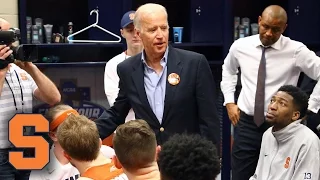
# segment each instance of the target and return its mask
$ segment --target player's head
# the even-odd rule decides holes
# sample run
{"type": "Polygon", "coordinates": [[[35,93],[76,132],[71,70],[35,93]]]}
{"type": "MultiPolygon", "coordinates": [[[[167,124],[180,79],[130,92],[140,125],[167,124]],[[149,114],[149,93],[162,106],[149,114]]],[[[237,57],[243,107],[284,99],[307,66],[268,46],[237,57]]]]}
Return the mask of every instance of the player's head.
{"type": "Polygon", "coordinates": [[[61,123],[57,129],[57,138],[59,143],[64,151],[65,156],[69,159],[71,163],[74,162],[86,162],[95,160],[99,156],[100,149],[102,142],[99,136],[99,133],[96,124],[83,115],[77,115],[71,114],[63,121],[65,122],[61,123]]]}
{"type": "Polygon", "coordinates": [[[78,112],[71,107],[71,106],[63,104],[57,104],[49,109],[46,113],[45,116],[48,120],[50,125],[49,126],[49,135],[51,139],[54,143],[58,143],[58,141],[56,135],[56,131],[60,124],[71,114],[79,115],[78,114],[78,112]]]}
{"type": "Polygon", "coordinates": [[[133,173],[138,169],[147,167],[153,164],[156,160],[156,150],[157,146],[156,137],[154,132],[145,120],[134,120],[133,121],[129,121],[124,124],[120,125],[116,130],[113,140],[113,147],[116,154],[115,161],[118,168],[123,167],[127,171],[133,173]]]}

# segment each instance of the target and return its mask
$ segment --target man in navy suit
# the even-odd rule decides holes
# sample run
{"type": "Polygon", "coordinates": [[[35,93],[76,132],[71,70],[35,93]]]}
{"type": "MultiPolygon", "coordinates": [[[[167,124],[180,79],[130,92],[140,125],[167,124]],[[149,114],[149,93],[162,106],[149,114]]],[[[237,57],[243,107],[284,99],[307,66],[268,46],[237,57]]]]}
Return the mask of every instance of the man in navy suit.
{"type": "Polygon", "coordinates": [[[119,85],[119,94],[114,104],[110,109],[106,111],[105,115],[95,120],[99,130],[101,138],[103,139],[113,133],[117,126],[124,123],[130,108],[133,108],[136,118],[145,120],[155,132],[158,144],[162,144],[171,136],[177,133],[200,134],[201,136],[210,140],[214,143],[218,145],[220,135],[219,131],[220,127],[215,101],[216,88],[208,62],[204,55],[189,51],[176,49],[168,45],[169,32],[169,28],[166,9],[162,6],[157,4],[146,4],[138,8],[135,14],[134,21],[135,29],[137,34],[141,39],[144,46],[144,51],[136,55],[121,63],[117,67],[117,72],[120,78],[119,85]]]}

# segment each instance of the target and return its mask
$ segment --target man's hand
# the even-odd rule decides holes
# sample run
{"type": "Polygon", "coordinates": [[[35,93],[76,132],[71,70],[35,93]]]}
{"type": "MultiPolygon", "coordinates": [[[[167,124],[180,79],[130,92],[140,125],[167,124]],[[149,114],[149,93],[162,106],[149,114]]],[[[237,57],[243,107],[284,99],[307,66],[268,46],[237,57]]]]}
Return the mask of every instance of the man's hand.
{"type": "MultiPolygon", "coordinates": [[[[11,48],[9,47],[8,47],[5,45],[0,45],[0,61],[5,61],[6,58],[11,55],[13,51],[9,49],[11,48]]],[[[0,77],[5,76],[6,73],[8,69],[8,66],[2,69],[0,69],[0,77]]]]}
{"type": "Polygon", "coordinates": [[[7,64],[9,63],[5,61],[6,58],[12,54],[12,50],[10,50],[10,48],[5,45],[0,45],[0,64],[1,62],[0,67],[1,65],[0,72],[0,96],[2,91],[3,85],[5,81],[6,74],[10,65],[11,64],[7,64]]]}
{"type": "Polygon", "coordinates": [[[0,58],[1,60],[5,60],[8,56],[12,54],[13,51],[10,49],[11,48],[5,45],[0,45],[0,58]]]}
{"type": "Polygon", "coordinates": [[[17,59],[14,63],[22,69],[24,70],[31,75],[33,71],[36,67],[32,62],[25,62],[18,60],[17,59]]]}
{"type": "Polygon", "coordinates": [[[226,106],[229,118],[230,119],[232,124],[235,126],[238,122],[240,118],[240,110],[237,105],[238,104],[232,103],[228,103],[226,106]]]}

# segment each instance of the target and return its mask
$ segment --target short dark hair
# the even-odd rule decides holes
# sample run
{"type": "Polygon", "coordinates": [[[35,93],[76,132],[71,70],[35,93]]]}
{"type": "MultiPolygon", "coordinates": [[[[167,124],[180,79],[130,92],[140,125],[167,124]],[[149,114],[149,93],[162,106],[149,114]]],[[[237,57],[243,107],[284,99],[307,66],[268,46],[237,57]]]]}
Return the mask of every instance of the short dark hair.
{"type": "Polygon", "coordinates": [[[308,106],[308,100],[309,98],[307,94],[299,88],[295,86],[291,85],[283,85],[285,86],[281,86],[278,90],[279,91],[285,92],[293,97],[293,103],[295,107],[300,113],[300,118],[304,117],[306,115],[308,106]]]}
{"type": "Polygon", "coordinates": [[[171,137],[168,141],[164,143],[159,154],[158,159],[158,163],[161,175],[161,180],[190,180],[194,179],[201,180],[211,180],[215,179],[220,172],[220,162],[215,145],[210,141],[197,135],[176,134],[171,137]]]}

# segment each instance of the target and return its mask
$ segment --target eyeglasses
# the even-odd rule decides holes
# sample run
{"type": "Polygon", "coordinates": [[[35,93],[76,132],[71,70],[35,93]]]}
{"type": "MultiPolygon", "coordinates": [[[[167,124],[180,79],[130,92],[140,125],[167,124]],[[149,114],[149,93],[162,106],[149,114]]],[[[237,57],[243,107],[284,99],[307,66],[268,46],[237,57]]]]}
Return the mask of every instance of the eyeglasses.
{"type": "MultiPolygon", "coordinates": [[[[16,100],[13,89],[11,87],[6,77],[5,79],[6,83],[7,83],[10,90],[11,90],[14,102],[15,108],[16,108],[16,112],[18,112],[18,108],[16,100]]],[[[18,80],[18,81],[20,88],[21,95],[22,105],[22,114],[23,112],[24,100],[23,96],[23,92],[19,77],[18,76],[17,72],[14,70],[15,73],[18,80]]],[[[12,76],[11,79],[11,80],[13,84],[12,76]]]]}

